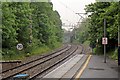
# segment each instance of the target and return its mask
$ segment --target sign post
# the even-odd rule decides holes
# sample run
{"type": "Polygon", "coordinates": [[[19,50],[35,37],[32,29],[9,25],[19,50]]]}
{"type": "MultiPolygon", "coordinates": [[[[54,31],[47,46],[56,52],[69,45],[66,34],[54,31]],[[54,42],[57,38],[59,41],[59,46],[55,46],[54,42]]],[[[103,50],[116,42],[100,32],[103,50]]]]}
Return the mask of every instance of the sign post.
{"type": "MultiPolygon", "coordinates": [[[[120,24],[119,22],[118,29],[118,66],[120,66],[120,24]]],[[[120,2],[119,3],[120,5],[120,2]]]]}
{"type": "Polygon", "coordinates": [[[104,46],[104,63],[106,63],[106,46],[107,42],[106,33],[106,19],[104,19],[104,38],[102,38],[102,43],[104,46]]]}
{"type": "Polygon", "coordinates": [[[118,64],[120,67],[120,46],[118,46],[118,64]]]}

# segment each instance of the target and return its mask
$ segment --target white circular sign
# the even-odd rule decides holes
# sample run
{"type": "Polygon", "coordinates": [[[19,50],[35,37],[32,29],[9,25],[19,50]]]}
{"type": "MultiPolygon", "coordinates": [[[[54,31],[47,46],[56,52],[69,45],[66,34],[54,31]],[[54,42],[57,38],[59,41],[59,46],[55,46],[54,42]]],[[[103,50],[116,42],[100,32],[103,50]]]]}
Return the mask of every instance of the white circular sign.
{"type": "Polygon", "coordinates": [[[23,46],[20,42],[18,45],[17,43],[17,48],[18,50],[22,50],[23,48],[23,46]]]}

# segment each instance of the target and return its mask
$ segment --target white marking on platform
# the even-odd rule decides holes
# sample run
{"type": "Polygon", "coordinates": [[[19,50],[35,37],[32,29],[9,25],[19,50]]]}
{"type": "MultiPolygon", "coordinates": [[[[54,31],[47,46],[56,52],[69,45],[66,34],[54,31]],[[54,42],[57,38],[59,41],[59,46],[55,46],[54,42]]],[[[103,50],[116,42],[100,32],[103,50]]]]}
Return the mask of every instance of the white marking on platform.
{"type": "Polygon", "coordinates": [[[81,59],[84,54],[76,54],[76,55],[66,62],[60,66],[55,69],[51,72],[44,76],[43,78],[60,78],[68,71],[81,59]]]}

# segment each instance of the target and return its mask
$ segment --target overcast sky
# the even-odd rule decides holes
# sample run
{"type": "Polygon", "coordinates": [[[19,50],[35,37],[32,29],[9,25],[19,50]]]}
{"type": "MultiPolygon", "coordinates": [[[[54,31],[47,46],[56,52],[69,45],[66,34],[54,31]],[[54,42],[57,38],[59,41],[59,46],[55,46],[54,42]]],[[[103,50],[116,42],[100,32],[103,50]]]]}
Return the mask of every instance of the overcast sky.
{"type": "Polygon", "coordinates": [[[51,0],[53,4],[53,9],[56,10],[57,10],[61,17],[62,22],[66,24],[76,24],[79,20],[80,18],[81,17],[76,14],[74,13],[85,13],[85,9],[84,11],[85,5],[91,4],[89,3],[93,3],[96,1],[94,0],[51,0]]]}

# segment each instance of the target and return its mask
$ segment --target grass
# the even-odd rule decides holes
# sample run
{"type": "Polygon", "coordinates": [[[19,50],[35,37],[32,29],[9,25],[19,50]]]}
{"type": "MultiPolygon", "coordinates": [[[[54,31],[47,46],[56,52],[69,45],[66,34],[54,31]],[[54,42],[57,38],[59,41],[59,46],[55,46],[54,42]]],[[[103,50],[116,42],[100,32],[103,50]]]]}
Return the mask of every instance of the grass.
{"type": "Polygon", "coordinates": [[[90,42],[91,41],[86,41],[82,44],[85,46],[89,46],[90,42]]]}
{"type": "Polygon", "coordinates": [[[11,55],[7,56],[9,55],[2,56],[2,60],[21,60],[25,58],[25,54],[13,54],[15,55],[11,55]],[[19,55],[19,56],[18,57],[18,55],[19,55]]]}
{"type": "Polygon", "coordinates": [[[40,47],[35,49],[31,52],[31,55],[43,54],[44,53],[51,51],[51,49],[49,47],[45,46],[44,47],[40,47]]]}
{"type": "Polygon", "coordinates": [[[38,47],[32,50],[31,53],[26,53],[22,51],[17,51],[17,55],[14,51],[12,55],[6,55],[6,53],[3,57],[2,55],[2,60],[22,60],[26,58],[27,57],[29,57],[35,55],[39,55],[51,52],[52,51],[57,48],[61,47],[63,45],[59,43],[58,42],[54,48],[50,48],[46,46],[38,47]]]}
{"type": "MultiPolygon", "coordinates": [[[[113,50],[106,53],[107,54],[109,58],[116,60],[118,60],[118,54],[117,49],[115,50],[113,50]]],[[[98,47],[93,49],[93,53],[96,55],[102,55],[104,54],[100,52],[102,52],[101,47],[98,47]]],[[[85,41],[83,44],[85,47],[89,46],[90,42],[89,41],[85,41]]]]}
{"type": "MultiPolygon", "coordinates": [[[[110,51],[106,53],[108,57],[114,60],[118,60],[118,54],[117,49],[115,50],[110,50],[110,51]]],[[[94,48],[93,52],[94,52],[95,55],[103,55],[104,54],[102,50],[99,48],[94,48]]]]}
{"type": "Polygon", "coordinates": [[[107,53],[109,58],[111,58],[115,60],[118,60],[118,55],[117,48],[115,51],[111,51],[107,53]]]}
{"type": "Polygon", "coordinates": [[[46,46],[41,46],[43,47],[39,47],[35,49],[30,53],[25,53],[20,51],[16,54],[10,55],[6,55],[1,59],[6,60],[21,60],[26,58],[27,57],[35,55],[39,55],[50,51],[52,50],[46,46]]]}

